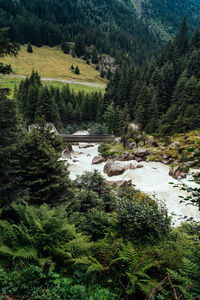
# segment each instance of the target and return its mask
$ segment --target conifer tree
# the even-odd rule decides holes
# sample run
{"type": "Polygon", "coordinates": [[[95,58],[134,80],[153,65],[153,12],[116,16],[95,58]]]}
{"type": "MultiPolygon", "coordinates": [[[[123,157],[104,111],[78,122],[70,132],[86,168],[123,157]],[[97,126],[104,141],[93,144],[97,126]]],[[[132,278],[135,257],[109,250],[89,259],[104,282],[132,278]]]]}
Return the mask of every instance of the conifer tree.
{"type": "Polygon", "coordinates": [[[30,201],[29,202],[30,204],[39,205],[45,203],[49,204],[53,206],[67,200],[71,198],[72,194],[71,185],[67,170],[66,169],[61,161],[58,161],[59,155],[52,145],[52,141],[46,137],[52,133],[45,131],[49,130],[40,125],[40,129],[35,129],[28,135],[26,139],[23,143],[21,149],[21,153],[22,155],[20,164],[21,168],[20,174],[23,180],[24,189],[28,189],[30,201]]]}
{"type": "Polygon", "coordinates": [[[112,73],[110,69],[108,69],[107,74],[106,76],[108,80],[110,80],[112,76],[112,73]]]}
{"type": "Polygon", "coordinates": [[[33,53],[33,50],[31,45],[30,42],[27,44],[27,52],[29,53],[33,53]]]}
{"type": "Polygon", "coordinates": [[[100,73],[101,78],[104,78],[105,76],[104,70],[102,69],[100,73]]]}
{"type": "Polygon", "coordinates": [[[18,200],[21,193],[19,186],[21,182],[20,177],[18,173],[19,165],[18,157],[19,147],[19,141],[21,140],[21,136],[19,128],[17,114],[16,105],[15,101],[10,99],[6,97],[5,93],[0,93],[0,159],[0,208],[5,208],[9,206],[12,202],[18,200]]]}
{"type": "MultiPolygon", "coordinates": [[[[19,51],[19,45],[16,43],[12,42],[6,37],[8,33],[8,28],[2,28],[4,29],[0,29],[0,57],[4,57],[7,55],[13,56],[17,56],[17,55],[19,51]]],[[[4,74],[8,74],[12,72],[12,69],[10,65],[5,65],[2,63],[0,63],[0,73],[4,74]]]]}
{"type": "Polygon", "coordinates": [[[111,103],[108,107],[104,114],[104,120],[105,126],[107,130],[108,133],[114,133],[118,132],[119,118],[119,113],[114,107],[113,103],[111,103]]]}
{"type": "Polygon", "coordinates": [[[92,62],[93,64],[97,64],[98,63],[98,59],[97,52],[95,48],[93,48],[92,53],[92,62]]]}
{"type": "Polygon", "coordinates": [[[78,75],[80,75],[80,71],[78,66],[76,66],[74,73],[78,75]]]}
{"type": "Polygon", "coordinates": [[[75,49],[74,49],[77,56],[79,57],[83,55],[84,55],[85,51],[85,43],[84,38],[83,36],[79,34],[76,39],[75,44],[75,49]]]}

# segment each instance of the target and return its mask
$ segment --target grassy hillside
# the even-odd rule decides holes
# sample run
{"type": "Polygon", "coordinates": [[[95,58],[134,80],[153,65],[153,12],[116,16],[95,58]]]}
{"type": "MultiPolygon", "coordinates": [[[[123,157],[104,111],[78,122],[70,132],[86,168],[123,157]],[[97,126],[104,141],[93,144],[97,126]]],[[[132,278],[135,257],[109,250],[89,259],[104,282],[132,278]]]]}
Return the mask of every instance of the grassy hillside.
{"type": "Polygon", "coordinates": [[[72,56],[64,54],[58,47],[52,47],[44,46],[40,48],[33,46],[33,53],[28,53],[26,50],[27,46],[23,45],[19,54],[18,57],[6,57],[1,61],[12,65],[13,70],[16,75],[30,75],[32,70],[37,70],[41,77],[56,78],[62,79],[73,80],[84,82],[90,82],[95,83],[104,84],[107,82],[100,77],[100,73],[91,66],[86,64],[84,60],[77,58],[72,58],[72,56]],[[74,74],[71,69],[71,65],[78,66],[80,70],[80,75],[74,74]]]}

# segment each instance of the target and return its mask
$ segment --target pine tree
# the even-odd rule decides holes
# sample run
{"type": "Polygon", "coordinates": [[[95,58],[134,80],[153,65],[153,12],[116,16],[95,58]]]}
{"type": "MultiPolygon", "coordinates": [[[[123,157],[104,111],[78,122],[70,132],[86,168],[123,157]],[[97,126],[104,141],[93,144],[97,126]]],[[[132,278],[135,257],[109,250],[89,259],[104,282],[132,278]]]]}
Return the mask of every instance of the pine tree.
{"type": "Polygon", "coordinates": [[[0,208],[4,208],[8,207],[11,202],[18,200],[21,193],[19,186],[21,182],[20,177],[17,172],[19,168],[18,154],[19,150],[19,142],[22,138],[19,129],[17,114],[16,105],[15,101],[7,98],[5,94],[1,93],[0,96],[0,158],[1,156],[0,163],[0,208]]]}
{"type": "Polygon", "coordinates": [[[107,74],[106,76],[108,80],[110,80],[112,76],[112,73],[110,69],[108,69],[107,74]]]}
{"type": "Polygon", "coordinates": [[[105,76],[104,70],[102,68],[100,74],[101,78],[104,78],[105,76]]]}
{"type": "Polygon", "coordinates": [[[80,71],[78,66],[76,66],[74,73],[78,75],[80,75],[80,71]]]}
{"type": "Polygon", "coordinates": [[[97,64],[98,63],[98,59],[97,52],[95,48],[93,48],[92,53],[92,62],[93,64],[97,64]]]}
{"type": "Polygon", "coordinates": [[[119,118],[119,113],[114,107],[113,103],[111,103],[108,107],[104,114],[104,120],[105,126],[107,130],[108,133],[114,133],[118,132],[119,118]]]}
{"type": "Polygon", "coordinates": [[[22,155],[20,164],[21,170],[20,174],[23,180],[23,185],[24,189],[28,189],[30,198],[29,203],[36,205],[40,205],[44,203],[50,204],[54,206],[64,201],[68,200],[72,196],[71,192],[71,184],[68,176],[68,172],[61,161],[58,161],[59,155],[53,147],[52,145],[52,141],[47,138],[47,136],[52,134],[49,132],[45,132],[49,129],[45,129],[40,125],[40,129],[36,129],[32,131],[23,143],[21,149],[21,155],[22,155]]]}
{"type": "Polygon", "coordinates": [[[29,53],[33,53],[33,50],[31,45],[30,42],[27,44],[27,52],[29,53]]]}
{"type": "Polygon", "coordinates": [[[84,55],[85,51],[85,43],[84,38],[83,36],[79,34],[76,39],[75,44],[75,49],[74,49],[77,56],[79,57],[83,55],[84,55]]]}
{"type": "MultiPolygon", "coordinates": [[[[6,37],[8,33],[8,28],[3,28],[5,29],[0,29],[0,57],[4,57],[7,55],[13,56],[17,56],[17,55],[19,51],[19,45],[16,43],[12,42],[6,37]]],[[[0,65],[0,73],[4,74],[8,74],[12,72],[12,69],[10,65],[3,65],[1,62],[0,65]]],[[[0,90],[1,92],[1,88],[0,90]]]]}

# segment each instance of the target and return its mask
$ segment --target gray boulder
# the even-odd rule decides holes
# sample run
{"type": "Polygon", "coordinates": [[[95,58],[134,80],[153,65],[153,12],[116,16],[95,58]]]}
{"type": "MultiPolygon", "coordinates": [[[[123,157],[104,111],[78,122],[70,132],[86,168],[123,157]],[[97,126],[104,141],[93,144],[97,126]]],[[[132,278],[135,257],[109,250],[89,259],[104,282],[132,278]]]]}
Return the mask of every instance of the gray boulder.
{"type": "Polygon", "coordinates": [[[110,177],[120,175],[124,172],[124,168],[118,165],[112,161],[108,161],[105,165],[103,170],[105,174],[106,174],[110,177]]]}
{"type": "Polygon", "coordinates": [[[139,148],[135,150],[135,155],[139,157],[143,157],[149,154],[148,150],[145,148],[139,148]]]}
{"type": "Polygon", "coordinates": [[[104,157],[100,156],[95,156],[92,161],[92,164],[99,164],[106,161],[106,159],[104,157]]]}

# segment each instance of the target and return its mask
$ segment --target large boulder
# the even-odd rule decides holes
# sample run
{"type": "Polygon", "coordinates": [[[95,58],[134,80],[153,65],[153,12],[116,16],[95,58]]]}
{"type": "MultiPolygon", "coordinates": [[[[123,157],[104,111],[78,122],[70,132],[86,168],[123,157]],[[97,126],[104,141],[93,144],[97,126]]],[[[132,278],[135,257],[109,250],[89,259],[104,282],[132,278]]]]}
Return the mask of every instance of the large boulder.
{"type": "Polygon", "coordinates": [[[125,153],[115,158],[116,160],[121,161],[127,161],[134,160],[135,156],[128,152],[125,152],[125,153]]]}
{"type": "Polygon", "coordinates": [[[92,161],[92,164],[99,164],[106,161],[106,159],[104,157],[100,156],[95,156],[92,161]]]}
{"type": "Polygon", "coordinates": [[[118,165],[112,161],[108,161],[105,165],[103,170],[105,174],[106,174],[110,177],[120,175],[124,172],[124,168],[118,165]]]}
{"type": "Polygon", "coordinates": [[[126,145],[126,148],[131,150],[137,146],[136,142],[127,141],[125,147],[126,145]]]}
{"type": "Polygon", "coordinates": [[[181,166],[179,165],[175,167],[170,169],[169,174],[171,176],[175,179],[178,179],[179,175],[180,177],[181,171],[181,166]]]}
{"type": "Polygon", "coordinates": [[[135,170],[136,169],[136,165],[135,167],[132,163],[127,164],[124,168],[124,171],[129,170],[135,170]]]}
{"type": "Polygon", "coordinates": [[[146,156],[147,155],[149,155],[149,153],[147,149],[145,148],[139,148],[135,150],[135,156],[139,157],[143,157],[142,158],[146,156]]]}

